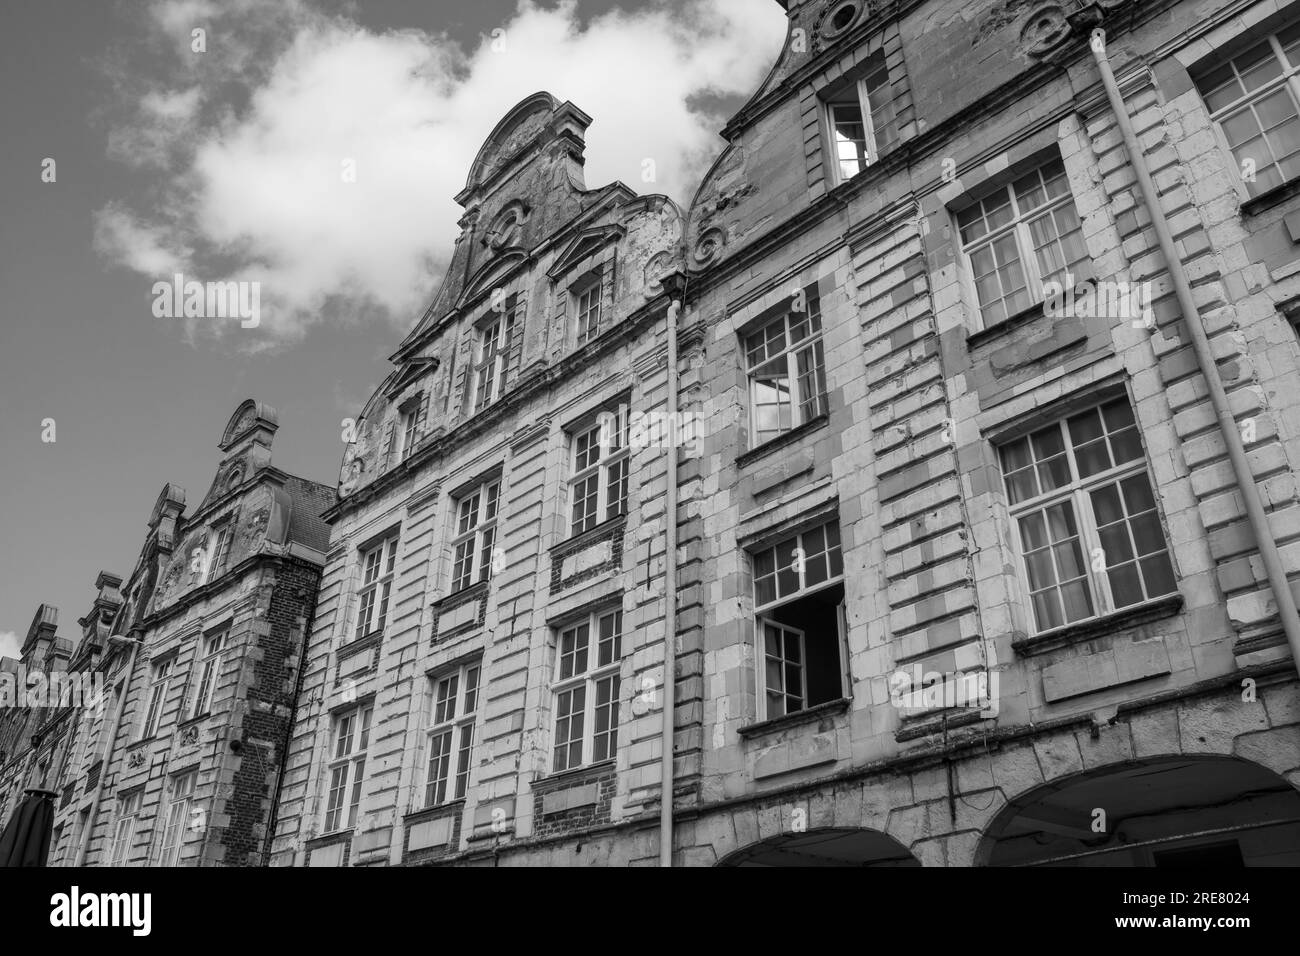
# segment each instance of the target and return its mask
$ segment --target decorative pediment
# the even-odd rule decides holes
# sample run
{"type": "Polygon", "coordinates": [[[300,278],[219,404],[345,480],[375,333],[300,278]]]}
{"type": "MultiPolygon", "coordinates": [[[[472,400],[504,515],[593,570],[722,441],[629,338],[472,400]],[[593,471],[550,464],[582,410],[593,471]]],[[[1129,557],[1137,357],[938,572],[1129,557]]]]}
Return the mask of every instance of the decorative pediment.
{"type": "Polygon", "coordinates": [[[382,392],[385,398],[390,400],[396,396],[412,382],[435,371],[440,366],[440,357],[422,357],[409,360],[390,377],[383,387],[382,392]]]}
{"type": "Polygon", "coordinates": [[[515,250],[504,254],[495,258],[486,264],[471,277],[457,307],[488,293],[494,288],[504,286],[508,277],[522,265],[527,258],[523,252],[515,250]]]}
{"type": "Polygon", "coordinates": [[[548,271],[548,275],[553,281],[559,278],[590,256],[600,251],[610,244],[622,238],[626,231],[622,226],[612,224],[584,230],[571,240],[560,253],[554,263],[548,271]]]}

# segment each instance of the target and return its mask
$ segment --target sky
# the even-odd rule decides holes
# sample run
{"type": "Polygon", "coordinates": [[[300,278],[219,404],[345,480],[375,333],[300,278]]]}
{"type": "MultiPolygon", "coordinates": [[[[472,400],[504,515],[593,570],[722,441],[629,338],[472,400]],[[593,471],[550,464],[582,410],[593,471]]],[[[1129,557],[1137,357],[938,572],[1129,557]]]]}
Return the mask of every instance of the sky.
{"type": "Polygon", "coordinates": [[[662,192],[685,204],[724,143],[717,132],[764,79],[785,36],[785,17],[776,0],[468,0],[103,0],[9,0],[0,11],[0,655],[14,656],[41,602],[58,607],[61,636],[78,639],[99,569],[131,573],[157,496],[166,481],[184,487],[191,508],[202,499],[216,469],[220,434],[237,405],[248,396],[270,403],[280,415],[272,462],[286,471],[335,485],[342,454],[340,421],[355,415],[390,368],[388,357],[431,301],[458,230],[454,199],[483,140],[514,103],[543,88],[588,112],[586,186],[621,180],[639,192],[662,192]],[[153,288],[178,273],[198,282],[237,281],[258,289],[258,319],[168,316],[153,288]],[[645,159],[653,159],[654,182],[644,182],[645,159]]]}

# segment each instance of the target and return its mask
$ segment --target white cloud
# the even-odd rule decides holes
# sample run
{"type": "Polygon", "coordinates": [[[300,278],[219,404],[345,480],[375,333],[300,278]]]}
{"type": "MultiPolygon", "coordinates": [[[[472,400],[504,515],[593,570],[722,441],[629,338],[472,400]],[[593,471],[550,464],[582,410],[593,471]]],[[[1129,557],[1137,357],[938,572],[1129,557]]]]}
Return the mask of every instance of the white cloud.
{"type": "Polygon", "coordinates": [[[10,631],[0,631],[0,657],[7,657],[16,658],[20,657],[20,652],[22,641],[20,637],[14,632],[10,631]]]}
{"type": "Polygon", "coordinates": [[[382,314],[403,328],[411,325],[432,295],[456,234],[459,209],[453,201],[484,138],[509,108],[540,88],[573,102],[594,118],[588,136],[586,175],[588,188],[619,179],[640,192],[663,192],[684,203],[723,144],[716,131],[726,118],[691,109],[701,96],[748,95],[771,67],[784,33],[784,17],[776,3],[747,0],[679,0],[630,12],[614,10],[584,22],[574,0],[546,9],[524,0],[504,28],[504,50],[494,50],[489,36],[468,52],[444,35],[412,30],[378,33],[298,3],[272,3],[268,0],[163,0],[151,9],[156,42],[170,38],[179,51],[173,63],[143,86],[132,76],[131,111],[109,135],[115,156],[159,173],[145,213],[112,203],[97,218],[96,243],[103,254],[155,281],[178,269],[199,280],[237,279],[262,282],[263,330],[281,340],[296,338],[315,321],[356,321],[382,314]],[[189,30],[198,21],[207,26],[209,54],[189,53],[189,30]],[[207,100],[200,89],[242,89],[220,102],[207,100]],[[641,182],[645,159],[654,160],[657,181],[641,182]],[[356,182],[343,182],[343,162],[355,162],[356,182]]]}

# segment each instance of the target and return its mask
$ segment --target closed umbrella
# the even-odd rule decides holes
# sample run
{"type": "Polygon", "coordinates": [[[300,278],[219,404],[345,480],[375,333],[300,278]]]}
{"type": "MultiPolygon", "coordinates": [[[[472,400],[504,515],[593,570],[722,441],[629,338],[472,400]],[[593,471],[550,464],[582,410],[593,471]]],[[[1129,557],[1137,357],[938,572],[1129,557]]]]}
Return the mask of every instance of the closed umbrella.
{"type": "Polygon", "coordinates": [[[0,867],[42,867],[46,866],[52,835],[53,822],[55,811],[53,800],[56,792],[38,788],[28,788],[0,838],[0,867]]]}

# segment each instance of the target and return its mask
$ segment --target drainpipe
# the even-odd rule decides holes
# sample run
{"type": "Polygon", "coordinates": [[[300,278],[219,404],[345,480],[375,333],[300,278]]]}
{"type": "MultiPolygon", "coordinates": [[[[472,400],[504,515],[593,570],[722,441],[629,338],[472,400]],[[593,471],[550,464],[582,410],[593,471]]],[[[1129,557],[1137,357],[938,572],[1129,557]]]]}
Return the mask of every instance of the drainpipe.
{"type": "Polygon", "coordinates": [[[1150,218],[1157,234],[1201,371],[1208,385],[1209,394],[1229,455],[1233,471],[1267,574],[1295,666],[1300,667],[1300,616],[1276,542],[1271,533],[1268,520],[1215,360],[1170,229],[1158,203],[1158,195],[1108,58],[1105,30],[1093,29],[1090,45],[1116,118],[1150,218]]]}
{"type": "Polygon", "coordinates": [[[79,867],[84,866],[86,857],[96,823],[105,782],[110,768],[114,748],[119,731],[123,715],[126,709],[138,652],[144,640],[139,637],[131,638],[120,635],[113,635],[108,641],[130,642],[133,644],[126,677],[123,684],[123,692],[108,740],[108,750],[103,759],[100,774],[92,800],[85,833],[83,834],[75,865],[79,867]]]}
{"type": "Polygon", "coordinates": [[[667,409],[668,413],[665,511],[666,523],[664,692],[662,734],[660,835],[660,867],[672,867],[673,833],[673,773],[677,592],[677,448],[678,374],[677,329],[680,300],[673,299],[667,311],[667,409]]]}

